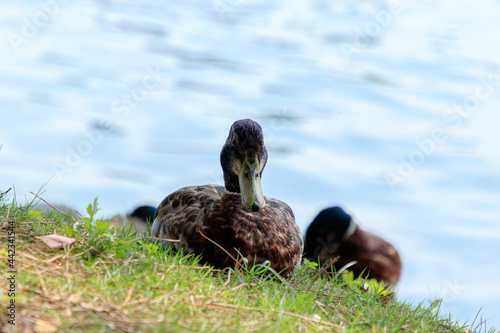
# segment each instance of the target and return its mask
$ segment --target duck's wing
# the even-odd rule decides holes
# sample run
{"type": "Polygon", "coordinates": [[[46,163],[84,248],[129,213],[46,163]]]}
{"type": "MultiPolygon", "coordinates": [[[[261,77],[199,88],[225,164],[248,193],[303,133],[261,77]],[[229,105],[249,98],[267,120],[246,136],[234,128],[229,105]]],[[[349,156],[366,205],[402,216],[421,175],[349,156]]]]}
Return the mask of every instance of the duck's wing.
{"type": "Polygon", "coordinates": [[[401,268],[401,261],[397,250],[388,242],[377,235],[357,228],[357,229],[351,238],[342,244],[342,249],[350,248],[355,249],[353,252],[354,256],[348,259],[341,256],[339,263],[351,259],[357,260],[357,264],[351,268],[357,276],[366,268],[369,272],[369,277],[395,285],[399,279],[401,268]]]}
{"type": "Polygon", "coordinates": [[[378,280],[382,280],[394,285],[398,282],[401,270],[401,259],[396,249],[392,244],[375,234],[366,231],[367,236],[365,237],[366,241],[365,245],[367,249],[365,253],[369,253],[368,258],[371,262],[368,267],[372,270],[378,272],[377,276],[373,276],[378,280]]]}
{"type": "Polygon", "coordinates": [[[292,246],[296,248],[300,248],[300,255],[301,257],[304,247],[304,241],[300,230],[295,220],[294,214],[292,210],[289,205],[282,201],[273,198],[265,197],[267,206],[274,211],[276,215],[280,217],[284,222],[287,228],[291,231],[292,235],[292,246]]]}
{"type": "Polygon", "coordinates": [[[266,204],[267,206],[273,210],[279,215],[283,217],[285,219],[289,221],[295,221],[294,213],[293,212],[289,205],[282,201],[277,199],[272,198],[265,196],[266,204]]]}
{"type": "MultiPolygon", "coordinates": [[[[193,186],[182,188],[172,193],[165,198],[157,208],[151,230],[151,236],[159,238],[163,246],[168,246],[173,243],[166,240],[179,240],[187,225],[192,223],[197,224],[202,222],[204,216],[208,214],[213,208],[213,203],[220,199],[225,190],[224,187],[216,185],[206,185],[202,186],[193,186]]],[[[173,242],[178,249],[180,244],[173,242]]]]}
{"type": "Polygon", "coordinates": [[[296,222],[292,209],[285,202],[272,198],[266,197],[266,201],[267,207],[273,211],[275,218],[273,223],[266,223],[271,228],[269,231],[273,239],[268,243],[269,251],[282,253],[280,258],[285,258],[284,263],[287,267],[287,272],[290,272],[300,264],[304,247],[304,241],[300,230],[296,222]]]}

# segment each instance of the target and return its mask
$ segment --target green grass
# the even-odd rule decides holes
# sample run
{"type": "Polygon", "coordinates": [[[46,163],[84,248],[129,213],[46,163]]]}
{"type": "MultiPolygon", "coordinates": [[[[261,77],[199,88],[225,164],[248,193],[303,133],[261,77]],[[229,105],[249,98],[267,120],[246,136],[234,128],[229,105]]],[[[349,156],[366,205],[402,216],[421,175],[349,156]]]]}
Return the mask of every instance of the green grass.
{"type": "MultiPolygon", "coordinates": [[[[8,263],[7,241],[9,221],[15,223],[16,309],[16,326],[11,325],[5,315],[0,315],[0,323],[6,331],[33,332],[103,332],[112,331],[135,332],[316,332],[324,331],[347,332],[489,332],[483,323],[467,328],[439,315],[435,306],[411,305],[398,301],[380,285],[372,281],[354,280],[350,274],[319,276],[313,263],[306,264],[295,274],[285,280],[265,266],[250,268],[244,266],[220,271],[202,264],[197,257],[160,249],[144,235],[136,235],[126,228],[109,229],[106,222],[97,219],[97,200],[87,208],[87,217],[75,219],[60,214],[33,210],[30,203],[21,209],[15,199],[7,204],[5,194],[0,206],[0,258],[3,262],[8,263]],[[76,238],[76,244],[70,248],[52,249],[33,236],[44,235],[54,233],[76,238]]],[[[3,291],[0,297],[2,314],[6,313],[6,305],[11,299],[3,291]]],[[[2,278],[2,290],[7,288],[6,279],[2,278]]]]}

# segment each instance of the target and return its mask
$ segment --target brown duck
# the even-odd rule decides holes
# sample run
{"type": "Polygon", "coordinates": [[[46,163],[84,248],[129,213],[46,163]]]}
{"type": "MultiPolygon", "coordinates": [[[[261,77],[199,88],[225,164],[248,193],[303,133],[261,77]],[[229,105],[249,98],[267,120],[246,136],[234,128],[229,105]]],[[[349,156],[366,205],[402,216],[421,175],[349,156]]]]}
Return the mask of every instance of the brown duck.
{"type": "Polygon", "coordinates": [[[336,271],[353,261],[358,262],[349,268],[356,277],[363,275],[363,277],[374,278],[379,281],[383,281],[391,285],[395,285],[399,279],[401,268],[401,261],[398,253],[392,245],[377,235],[363,230],[353,221],[352,217],[339,207],[332,207],[321,211],[309,226],[306,233],[304,257],[314,262],[319,262],[322,266],[333,260],[332,266],[336,271]]]}
{"type": "Polygon", "coordinates": [[[229,134],[220,154],[220,159],[224,177],[225,186],[209,185],[184,187],[167,196],[157,209],[151,231],[151,235],[158,238],[180,240],[180,242],[161,241],[164,246],[174,245],[178,249],[202,255],[203,260],[219,268],[234,266],[238,253],[251,265],[263,263],[268,260],[272,268],[285,276],[299,265],[303,249],[303,240],[291,209],[286,203],[263,195],[261,184],[261,178],[268,156],[264,141],[263,131],[259,124],[249,119],[237,120],[231,127],[229,134]]]}
{"type": "Polygon", "coordinates": [[[108,222],[112,228],[122,226],[130,226],[131,230],[137,232],[142,233],[147,231],[153,220],[156,208],[151,206],[139,206],[131,213],[125,216],[115,216],[111,218],[108,222]]]}

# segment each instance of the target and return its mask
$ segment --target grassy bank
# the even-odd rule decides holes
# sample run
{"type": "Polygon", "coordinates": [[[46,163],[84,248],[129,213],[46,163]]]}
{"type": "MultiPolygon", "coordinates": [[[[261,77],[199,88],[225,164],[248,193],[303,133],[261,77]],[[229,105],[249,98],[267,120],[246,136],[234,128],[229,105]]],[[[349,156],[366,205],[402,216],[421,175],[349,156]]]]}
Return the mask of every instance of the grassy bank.
{"type": "Polygon", "coordinates": [[[20,208],[15,200],[5,204],[5,197],[0,206],[0,258],[5,265],[11,264],[15,277],[15,295],[9,296],[9,272],[2,279],[1,310],[0,322],[5,331],[34,332],[102,332],[113,331],[136,332],[176,331],[185,332],[245,332],[249,331],[272,332],[310,332],[323,331],[346,332],[382,332],[386,331],[431,332],[487,332],[482,325],[467,328],[437,314],[436,308],[405,304],[398,301],[378,284],[349,278],[349,274],[343,275],[319,276],[313,264],[304,265],[293,277],[284,280],[263,266],[250,269],[240,266],[234,270],[219,271],[201,264],[198,258],[160,249],[143,235],[136,235],[125,228],[109,229],[106,222],[96,219],[97,203],[88,206],[86,217],[73,219],[55,212],[49,214],[29,207],[20,208]],[[52,249],[42,240],[33,237],[54,233],[75,239],[73,246],[52,249]],[[11,304],[15,300],[15,326],[9,323],[7,304],[11,304]],[[9,238],[15,246],[15,255],[8,251],[9,238]],[[15,229],[15,238],[8,235],[15,229]]]}

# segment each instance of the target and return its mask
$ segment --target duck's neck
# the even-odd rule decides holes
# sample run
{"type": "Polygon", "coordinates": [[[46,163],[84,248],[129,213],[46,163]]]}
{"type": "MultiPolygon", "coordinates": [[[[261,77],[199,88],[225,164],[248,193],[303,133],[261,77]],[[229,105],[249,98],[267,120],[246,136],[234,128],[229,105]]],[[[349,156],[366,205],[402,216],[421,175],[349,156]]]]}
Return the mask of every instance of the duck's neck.
{"type": "Polygon", "coordinates": [[[226,173],[224,173],[224,177],[225,187],[228,192],[239,193],[240,193],[240,189],[238,176],[236,175],[232,176],[226,173]]]}
{"type": "Polygon", "coordinates": [[[357,229],[356,223],[355,223],[351,220],[343,236],[343,239],[347,239],[352,236],[357,229]]]}

